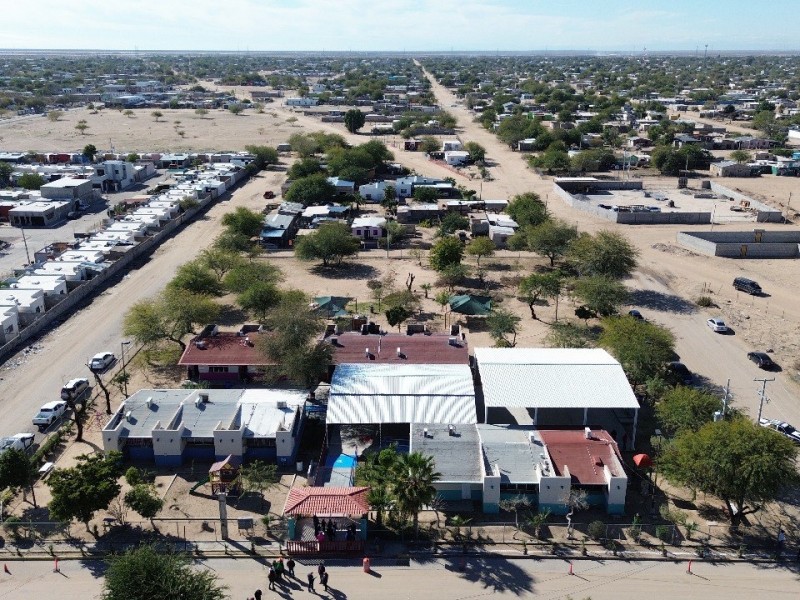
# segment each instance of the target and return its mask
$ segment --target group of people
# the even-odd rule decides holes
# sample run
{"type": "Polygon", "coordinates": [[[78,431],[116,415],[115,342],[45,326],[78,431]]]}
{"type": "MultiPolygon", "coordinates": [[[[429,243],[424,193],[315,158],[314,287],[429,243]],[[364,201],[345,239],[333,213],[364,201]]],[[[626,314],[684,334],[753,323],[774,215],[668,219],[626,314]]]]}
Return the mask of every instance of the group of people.
{"type": "MultiPolygon", "coordinates": [[[[321,521],[315,514],[313,517],[314,531],[314,535],[317,541],[335,541],[337,532],[342,529],[339,524],[332,519],[326,521],[323,517],[321,521]]],[[[346,527],[346,541],[353,541],[356,539],[357,527],[352,523],[346,527]]]]}
{"type": "MultiPolygon", "coordinates": [[[[295,561],[291,558],[284,564],[282,556],[270,565],[268,573],[268,590],[276,590],[276,583],[279,584],[283,582],[285,577],[296,578],[295,573],[295,561]]],[[[329,576],[323,561],[317,566],[317,572],[320,582],[323,586],[325,591],[328,591],[328,586],[329,576]]],[[[307,575],[308,589],[311,593],[315,591],[314,585],[316,580],[314,572],[310,571],[307,575]]],[[[263,592],[259,589],[254,592],[254,598],[248,598],[248,600],[261,600],[263,592]]]]}

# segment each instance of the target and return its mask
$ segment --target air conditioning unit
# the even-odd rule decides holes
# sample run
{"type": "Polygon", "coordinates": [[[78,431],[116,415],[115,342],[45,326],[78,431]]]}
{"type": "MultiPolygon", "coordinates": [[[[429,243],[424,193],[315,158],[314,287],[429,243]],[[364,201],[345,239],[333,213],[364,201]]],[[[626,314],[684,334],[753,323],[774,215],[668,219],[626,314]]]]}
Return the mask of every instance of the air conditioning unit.
{"type": "Polygon", "coordinates": [[[206,403],[209,401],[209,397],[208,393],[200,393],[198,396],[198,400],[201,402],[206,403]]]}
{"type": "Polygon", "coordinates": [[[287,404],[286,401],[277,401],[276,405],[278,409],[285,409],[287,408],[287,404]]]}

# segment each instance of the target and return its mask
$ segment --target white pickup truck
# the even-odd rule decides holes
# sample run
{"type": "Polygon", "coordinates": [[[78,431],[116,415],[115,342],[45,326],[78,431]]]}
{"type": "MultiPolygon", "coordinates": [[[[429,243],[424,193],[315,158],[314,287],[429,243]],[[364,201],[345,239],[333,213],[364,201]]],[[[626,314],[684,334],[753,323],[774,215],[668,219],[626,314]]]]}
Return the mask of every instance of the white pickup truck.
{"type": "Polygon", "coordinates": [[[50,402],[42,406],[37,414],[33,419],[33,424],[39,427],[40,430],[44,430],[63,416],[67,408],[67,402],[59,400],[50,402]]]}

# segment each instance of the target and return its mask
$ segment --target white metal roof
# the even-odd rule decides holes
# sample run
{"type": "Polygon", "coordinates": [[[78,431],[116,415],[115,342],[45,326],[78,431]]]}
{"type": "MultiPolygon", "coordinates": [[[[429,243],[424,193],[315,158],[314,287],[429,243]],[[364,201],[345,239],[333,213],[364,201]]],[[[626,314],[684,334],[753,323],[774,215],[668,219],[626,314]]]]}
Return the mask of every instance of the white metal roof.
{"type": "Polygon", "coordinates": [[[473,423],[477,422],[473,378],[468,365],[393,365],[343,364],[336,367],[331,385],[328,403],[327,422],[333,424],[376,423],[433,423],[458,424],[473,423]]]}
{"type": "Polygon", "coordinates": [[[487,407],[559,408],[608,408],[612,409],[639,408],[638,402],[619,362],[602,349],[515,348],[476,348],[474,352],[483,386],[484,402],[487,407]]]}

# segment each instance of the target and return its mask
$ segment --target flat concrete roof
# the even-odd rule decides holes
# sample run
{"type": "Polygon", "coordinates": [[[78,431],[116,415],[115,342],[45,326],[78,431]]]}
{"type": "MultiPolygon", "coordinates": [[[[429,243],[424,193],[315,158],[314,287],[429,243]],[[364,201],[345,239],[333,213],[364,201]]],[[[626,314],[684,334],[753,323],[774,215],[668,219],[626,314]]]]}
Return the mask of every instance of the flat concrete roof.
{"type": "Polygon", "coordinates": [[[455,425],[455,434],[451,436],[447,424],[412,424],[410,442],[410,452],[418,452],[433,458],[436,470],[441,474],[440,482],[481,482],[483,476],[480,440],[475,425],[455,425]],[[427,429],[427,435],[423,434],[427,429]]]}

